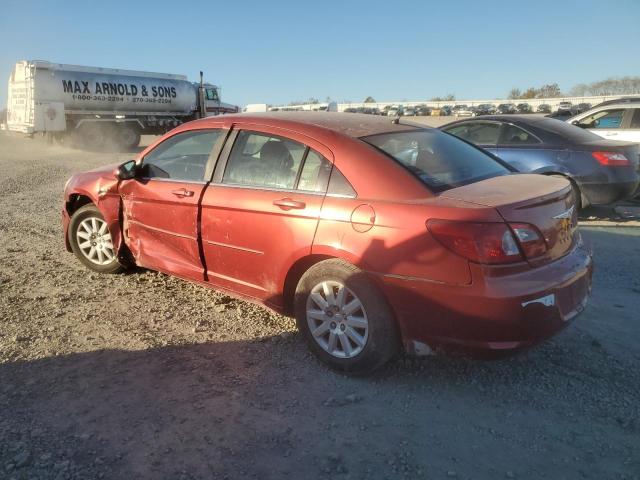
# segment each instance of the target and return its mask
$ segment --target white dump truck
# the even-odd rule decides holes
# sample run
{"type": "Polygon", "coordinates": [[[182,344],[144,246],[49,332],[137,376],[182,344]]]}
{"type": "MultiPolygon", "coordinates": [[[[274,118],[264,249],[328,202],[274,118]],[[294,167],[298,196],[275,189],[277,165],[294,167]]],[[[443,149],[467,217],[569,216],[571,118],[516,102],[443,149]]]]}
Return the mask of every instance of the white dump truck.
{"type": "Polygon", "coordinates": [[[204,82],[200,71],[200,83],[190,82],[182,75],[60,64],[37,60],[16,62],[9,79],[6,127],[9,131],[21,132],[29,135],[44,134],[53,139],[90,148],[100,148],[109,143],[124,148],[132,148],[138,145],[141,134],[161,134],[184,122],[213,115],[238,111],[237,107],[220,101],[219,87],[204,82]]]}

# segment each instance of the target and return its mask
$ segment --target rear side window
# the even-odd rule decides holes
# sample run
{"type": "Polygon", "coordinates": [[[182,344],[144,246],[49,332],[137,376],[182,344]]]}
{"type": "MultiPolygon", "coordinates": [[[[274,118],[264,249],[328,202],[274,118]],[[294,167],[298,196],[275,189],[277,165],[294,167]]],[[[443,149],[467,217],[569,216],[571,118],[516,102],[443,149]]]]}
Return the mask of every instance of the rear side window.
{"type": "Polygon", "coordinates": [[[141,176],[147,178],[157,178],[187,181],[203,181],[207,162],[214,146],[221,134],[221,130],[198,130],[181,133],[173,136],[160,144],[145,156],[143,160],[141,176]]]}
{"type": "Polygon", "coordinates": [[[464,142],[452,135],[436,130],[419,130],[415,131],[402,132],[374,135],[361,139],[379,149],[404,166],[420,179],[435,192],[440,192],[448,189],[493,177],[508,174],[512,172],[507,167],[482,151],[464,142]]]}
{"type": "Polygon", "coordinates": [[[334,166],[331,175],[327,191],[327,195],[345,197],[355,198],[358,196],[356,192],[350,183],[338,168],[334,166]]]}
{"type": "Polygon", "coordinates": [[[528,145],[541,143],[539,139],[523,129],[511,124],[504,124],[500,141],[501,144],[516,145],[528,145]]]}
{"type": "Polygon", "coordinates": [[[298,190],[308,192],[324,193],[327,188],[333,164],[315,151],[300,143],[282,137],[247,131],[240,131],[234,143],[223,177],[222,183],[270,189],[298,190]]]}
{"type": "Polygon", "coordinates": [[[500,132],[500,124],[496,123],[476,122],[472,122],[459,125],[457,125],[450,128],[445,128],[444,130],[456,136],[475,144],[484,145],[495,145],[497,144],[500,132]]]}
{"type": "Polygon", "coordinates": [[[306,150],[304,145],[281,137],[245,131],[240,131],[233,146],[223,177],[223,183],[270,188],[293,189],[295,185],[297,174],[306,150]]]}

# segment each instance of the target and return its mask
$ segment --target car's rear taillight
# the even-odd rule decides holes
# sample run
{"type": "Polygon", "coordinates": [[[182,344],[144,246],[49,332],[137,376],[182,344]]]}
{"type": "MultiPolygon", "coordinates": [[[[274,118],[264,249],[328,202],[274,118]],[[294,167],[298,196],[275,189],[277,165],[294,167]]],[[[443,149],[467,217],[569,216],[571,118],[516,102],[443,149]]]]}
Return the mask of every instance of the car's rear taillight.
{"type": "Polygon", "coordinates": [[[522,257],[512,233],[508,226],[504,223],[493,223],[438,220],[432,219],[427,222],[428,228],[434,237],[448,249],[474,262],[488,264],[501,264],[521,261],[522,257]]]}
{"type": "Polygon", "coordinates": [[[607,166],[628,166],[631,164],[629,160],[623,153],[615,152],[597,151],[592,153],[593,157],[601,164],[607,166]]]}
{"type": "Polygon", "coordinates": [[[513,231],[524,254],[527,259],[532,259],[543,255],[547,249],[546,243],[542,235],[536,227],[532,225],[524,223],[509,223],[509,225],[513,231]]]}
{"type": "Polygon", "coordinates": [[[546,244],[543,237],[533,225],[519,223],[509,224],[504,223],[472,222],[432,219],[427,222],[427,226],[432,235],[444,246],[455,253],[473,262],[485,264],[504,264],[518,262],[523,260],[523,254],[528,259],[540,256],[546,251],[546,244]]]}

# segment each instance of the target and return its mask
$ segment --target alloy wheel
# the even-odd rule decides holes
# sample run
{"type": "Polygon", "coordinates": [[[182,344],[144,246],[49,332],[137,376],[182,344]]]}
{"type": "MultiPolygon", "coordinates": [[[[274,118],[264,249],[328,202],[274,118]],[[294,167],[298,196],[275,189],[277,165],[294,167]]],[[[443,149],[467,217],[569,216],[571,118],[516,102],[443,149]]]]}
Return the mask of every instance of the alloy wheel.
{"type": "Polygon", "coordinates": [[[97,265],[105,265],[110,263],[116,258],[111,236],[108,230],[107,224],[103,219],[96,217],[88,217],[79,224],[76,231],[76,238],[79,250],[89,261],[97,265]]]}
{"type": "Polygon", "coordinates": [[[364,348],[368,340],[369,326],[367,315],[360,299],[342,283],[337,281],[323,281],[314,287],[308,297],[306,307],[306,314],[308,326],[313,338],[322,349],[331,355],[338,358],[352,358],[358,355],[364,348]]]}

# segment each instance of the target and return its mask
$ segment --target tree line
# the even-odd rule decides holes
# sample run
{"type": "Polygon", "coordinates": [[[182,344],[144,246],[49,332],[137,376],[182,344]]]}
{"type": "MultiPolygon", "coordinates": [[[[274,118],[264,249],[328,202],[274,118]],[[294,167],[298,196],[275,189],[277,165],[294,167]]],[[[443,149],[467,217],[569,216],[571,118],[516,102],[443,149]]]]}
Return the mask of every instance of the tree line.
{"type": "MultiPolygon", "coordinates": [[[[611,77],[607,79],[595,82],[578,84],[571,88],[567,94],[563,93],[557,83],[546,84],[539,87],[530,87],[525,90],[513,87],[509,92],[507,98],[512,100],[519,99],[552,98],[567,96],[587,96],[640,94],[640,76],[625,76],[623,77],[611,77]]],[[[438,96],[431,98],[431,101],[455,101],[456,97],[452,93],[445,96],[438,96]]],[[[320,103],[318,99],[312,97],[305,101],[294,101],[289,103],[289,105],[309,104],[315,104],[320,103]]],[[[369,96],[365,98],[364,103],[375,103],[374,97],[369,96]]],[[[330,99],[328,96],[325,101],[330,103],[330,99]]],[[[352,103],[345,99],[344,103],[352,103]]]]}
{"type": "Polygon", "coordinates": [[[518,88],[512,88],[508,94],[508,99],[519,99],[550,98],[568,96],[589,96],[612,95],[621,95],[640,94],[640,76],[626,76],[624,77],[613,77],[603,80],[595,82],[578,84],[571,88],[567,95],[563,93],[557,83],[548,84],[538,88],[532,87],[522,91],[518,88]]]}

